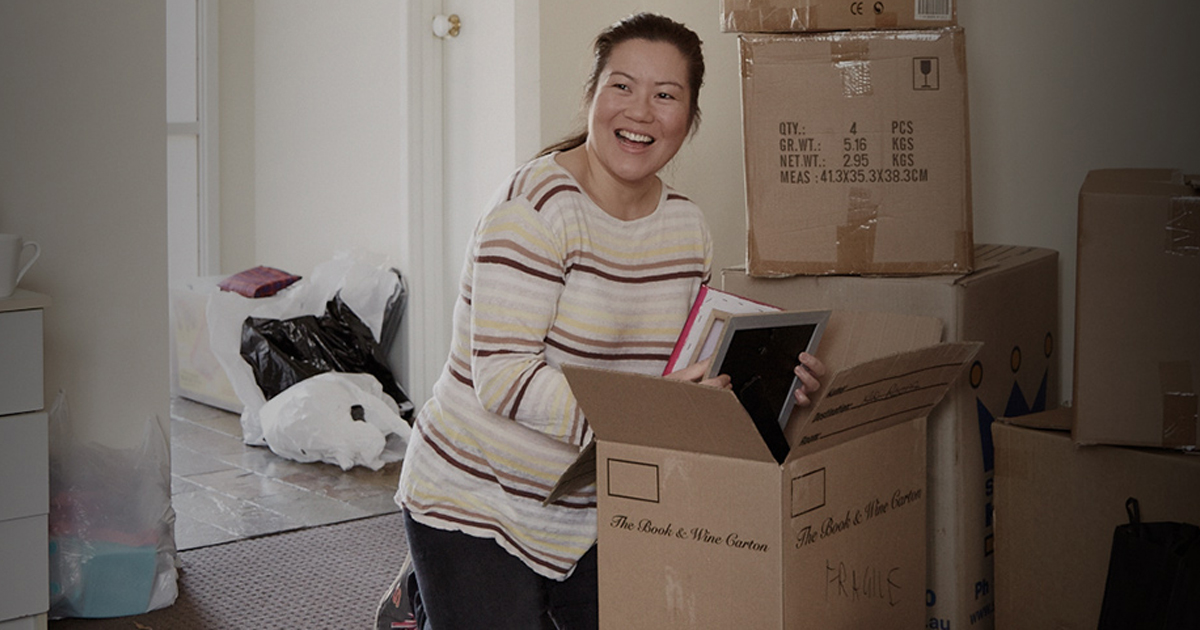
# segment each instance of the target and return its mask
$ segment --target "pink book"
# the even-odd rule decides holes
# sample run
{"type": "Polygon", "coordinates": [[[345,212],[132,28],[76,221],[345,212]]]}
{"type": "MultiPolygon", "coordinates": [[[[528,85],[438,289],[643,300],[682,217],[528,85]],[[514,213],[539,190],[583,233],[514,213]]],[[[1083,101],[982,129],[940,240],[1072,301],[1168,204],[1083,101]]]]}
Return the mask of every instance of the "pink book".
{"type": "Polygon", "coordinates": [[[730,315],[737,314],[766,312],[783,310],[780,308],[706,286],[701,286],[687,319],[663,373],[668,374],[708,358],[719,341],[724,323],[730,315]]]}

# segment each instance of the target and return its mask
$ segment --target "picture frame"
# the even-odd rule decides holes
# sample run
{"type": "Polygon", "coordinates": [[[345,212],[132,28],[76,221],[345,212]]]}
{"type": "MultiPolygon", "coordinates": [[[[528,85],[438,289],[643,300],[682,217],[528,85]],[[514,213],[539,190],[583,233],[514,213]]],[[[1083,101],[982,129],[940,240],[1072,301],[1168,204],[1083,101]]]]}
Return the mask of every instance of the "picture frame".
{"type": "Polygon", "coordinates": [[[721,340],[724,329],[732,313],[713,308],[699,337],[699,341],[691,358],[687,363],[689,365],[703,361],[714,354],[721,340]]]}
{"type": "Polygon", "coordinates": [[[720,336],[707,376],[711,378],[721,374],[729,375],[734,393],[747,411],[778,461],[782,462],[789,449],[783,432],[795,406],[794,392],[803,384],[794,372],[800,352],[815,354],[831,314],[829,310],[814,311],[782,311],[751,314],[734,314],[723,318],[720,336]]]}

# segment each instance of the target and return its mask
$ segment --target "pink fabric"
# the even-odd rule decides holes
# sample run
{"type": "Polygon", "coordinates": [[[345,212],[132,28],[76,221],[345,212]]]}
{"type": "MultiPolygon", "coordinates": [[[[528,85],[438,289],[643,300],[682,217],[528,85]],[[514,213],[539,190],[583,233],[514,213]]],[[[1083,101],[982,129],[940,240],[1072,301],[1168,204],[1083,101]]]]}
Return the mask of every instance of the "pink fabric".
{"type": "Polygon", "coordinates": [[[235,292],[246,297],[254,298],[271,296],[302,278],[271,267],[258,266],[235,274],[220,282],[218,286],[223,290],[235,292]]]}

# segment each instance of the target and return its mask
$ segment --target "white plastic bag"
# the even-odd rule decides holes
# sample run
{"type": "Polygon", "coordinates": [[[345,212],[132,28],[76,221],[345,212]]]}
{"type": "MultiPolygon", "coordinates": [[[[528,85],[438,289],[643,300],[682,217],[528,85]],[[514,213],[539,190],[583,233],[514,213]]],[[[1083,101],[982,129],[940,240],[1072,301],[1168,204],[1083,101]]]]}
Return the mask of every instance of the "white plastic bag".
{"type": "Polygon", "coordinates": [[[399,414],[395,402],[385,394],[377,379],[368,374],[350,374],[329,372],[311,377],[293,385],[263,405],[259,414],[264,437],[269,448],[279,456],[302,462],[321,461],[338,465],[345,471],[359,464],[377,471],[388,462],[401,461],[411,432],[409,425],[399,414]]]}
{"type": "Polygon", "coordinates": [[[175,512],[171,506],[171,483],[168,442],[157,417],[148,417],[140,447],[117,450],[79,437],[80,432],[71,430],[70,415],[64,391],[59,391],[49,413],[50,445],[50,619],[69,617],[104,618],[138,614],[172,605],[177,597],[177,556],[174,535],[175,512]]]}
{"type": "Polygon", "coordinates": [[[325,312],[326,303],[340,291],[342,300],[370,329],[378,342],[386,341],[381,338],[389,300],[402,288],[401,280],[384,257],[361,252],[341,252],[329,261],[315,267],[310,277],[304,278],[269,299],[250,299],[232,292],[218,291],[210,297],[206,313],[209,326],[210,345],[243,406],[241,421],[244,443],[263,446],[266,442],[261,425],[260,411],[266,400],[255,379],[252,369],[240,355],[242,324],[248,316],[265,318],[284,319],[306,315],[320,315],[325,312]]]}

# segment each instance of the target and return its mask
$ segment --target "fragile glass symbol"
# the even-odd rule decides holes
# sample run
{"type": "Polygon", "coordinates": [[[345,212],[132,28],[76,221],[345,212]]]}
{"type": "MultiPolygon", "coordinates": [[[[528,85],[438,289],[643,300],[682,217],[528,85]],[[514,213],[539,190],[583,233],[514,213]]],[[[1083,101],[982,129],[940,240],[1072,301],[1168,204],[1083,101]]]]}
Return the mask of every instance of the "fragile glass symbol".
{"type": "Polygon", "coordinates": [[[926,57],[922,58],[913,58],[913,90],[924,91],[934,91],[939,90],[939,66],[937,57],[926,57]]]}

